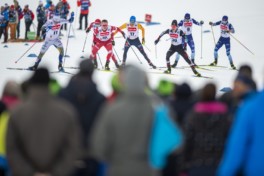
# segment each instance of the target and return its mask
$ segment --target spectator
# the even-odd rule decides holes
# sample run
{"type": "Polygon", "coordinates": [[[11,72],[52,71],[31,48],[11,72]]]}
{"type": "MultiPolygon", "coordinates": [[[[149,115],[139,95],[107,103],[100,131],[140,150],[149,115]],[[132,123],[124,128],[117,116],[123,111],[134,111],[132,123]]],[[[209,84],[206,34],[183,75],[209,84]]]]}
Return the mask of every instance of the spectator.
{"type": "Polygon", "coordinates": [[[264,112],[263,106],[264,98],[264,90],[263,92],[258,93],[255,97],[245,101],[245,103],[240,107],[238,111],[230,133],[229,137],[220,166],[219,165],[218,176],[234,176],[239,174],[247,176],[257,176],[264,175],[264,169],[262,161],[264,157],[263,147],[264,147],[263,133],[264,125],[264,120],[263,116],[264,112]]]}
{"type": "Polygon", "coordinates": [[[186,137],[185,145],[183,151],[183,156],[182,169],[186,170],[189,176],[203,176],[201,175],[211,176],[215,175],[217,167],[220,161],[224,147],[230,124],[230,119],[229,119],[227,106],[224,104],[215,100],[216,90],[215,85],[208,83],[202,90],[201,101],[195,104],[192,112],[186,117],[186,121],[184,125],[184,130],[186,137]]]}
{"type": "MultiPolygon", "coordinates": [[[[60,17],[63,19],[67,19],[68,13],[69,15],[70,6],[68,2],[66,1],[68,0],[64,0],[60,1],[57,5],[57,9],[56,13],[60,14],[60,17]]],[[[62,30],[64,25],[64,30],[67,30],[67,24],[65,24],[62,26],[62,30]]]]}
{"type": "Polygon", "coordinates": [[[79,25],[79,30],[82,30],[82,23],[84,17],[85,20],[85,28],[84,28],[85,30],[88,26],[88,20],[89,8],[91,5],[91,1],[89,0],[77,0],[77,6],[82,8],[80,10],[79,25]]]}
{"type": "Polygon", "coordinates": [[[3,34],[4,36],[4,42],[2,43],[7,43],[8,36],[7,25],[8,27],[8,22],[9,18],[8,20],[9,15],[8,14],[5,10],[4,6],[1,6],[0,21],[0,40],[3,34]]]}
{"type": "Polygon", "coordinates": [[[41,0],[39,2],[39,6],[38,6],[36,11],[38,24],[37,29],[37,31],[36,40],[40,40],[40,33],[42,30],[42,26],[45,24],[46,20],[45,7],[44,9],[43,1],[41,0]]]}
{"type": "Polygon", "coordinates": [[[116,74],[112,77],[111,84],[113,90],[110,96],[107,97],[109,98],[107,98],[109,102],[113,102],[121,92],[122,90],[122,86],[120,82],[120,78],[119,78],[120,76],[118,72],[117,74],[116,74]]]}
{"type": "Polygon", "coordinates": [[[6,144],[5,140],[7,128],[7,122],[8,124],[10,110],[11,110],[17,105],[20,100],[21,93],[20,88],[20,86],[14,81],[8,81],[5,85],[3,91],[2,97],[0,103],[1,107],[0,112],[0,174],[2,171],[2,175],[10,175],[10,170],[7,163],[6,154],[6,149],[5,144],[6,144]]]}
{"type": "Polygon", "coordinates": [[[17,37],[15,38],[19,39],[20,35],[20,22],[23,17],[23,13],[22,9],[19,4],[17,0],[15,0],[14,3],[15,9],[18,14],[18,19],[17,28],[16,32],[17,30],[17,37]]]}
{"type": "MultiPolygon", "coordinates": [[[[151,153],[154,142],[150,138],[156,135],[152,130],[154,121],[154,117],[161,115],[162,119],[163,112],[161,111],[157,112],[153,110],[154,105],[151,98],[145,93],[146,81],[146,76],[144,72],[133,66],[127,66],[120,77],[124,87],[122,94],[112,103],[105,106],[99,116],[92,134],[92,143],[91,154],[100,160],[106,162],[109,166],[109,171],[107,172],[109,176],[152,176],[158,174],[150,165],[149,154],[151,153]],[[151,149],[149,149],[150,142],[151,140],[151,149]]],[[[165,141],[159,141],[159,144],[167,145],[165,141]]],[[[163,135],[160,136],[164,139],[163,135]]],[[[172,148],[170,148],[171,153],[172,148]]]]}
{"type": "Polygon", "coordinates": [[[25,33],[25,40],[28,40],[27,33],[30,32],[30,28],[33,22],[34,18],[34,13],[29,9],[29,5],[25,5],[23,12],[23,14],[25,21],[25,28],[26,26],[25,33]]]}
{"type": "Polygon", "coordinates": [[[48,88],[49,81],[49,74],[47,69],[39,68],[29,80],[28,97],[25,101],[15,108],[12,113],[8,124],[7,139],[7,158],[13,175],[25,175],[29,176],[38,175],[47,175],[66,176],[71,174],[75,160],[79,157],[80,147],[80,136],[78,123],[76,121],[77,116],[72,106],[65,102],[51,95],[48,88]]]}
{"type": "Polygon", "coordinates": [[[15,40],[16,38],[16,30],[19,18],[17,11],[15,10],[15,6],[13,5],[10,6],[9,15],[9,19],[8,28],[10,28],[10,38],[11,40],[15,40]]]}
{"type": "MultiPolygon", "coordinates": [[[[83,134],[82,145],[84,148],[88,148],[90,141],[90,131],[93,125],[95,120],[98,113],[101,109],[101,107],[105,100],[105,97],[97,90],[96,85],[93,81],[92,77],[94,69],[93,64],[91,60],[86,59],[80,63],[80,71],[77,75],[73,76],[66,88],[62,89],[59,96],[70,102],[77,110],[79,116],[78,120],[81,125],[83,134]]],[[[97,170],[98,166],[97,162],[91,159],[86,153],[82,160],[86,165],[77,171],[76,175],[80,176],[84,175],[87,176],[91,176],[96,175],[97,170]]]]}
{"type": "Polygon", "coordinates": [[[231,114],[235,114],[238,107],[244,100],[250,97],[257,91],[257,87],[255,81],[253,80],[252,73],[252,68],[248,65],[242,65],[239,69],[239,71],[236,78],[235,78],[233,86],[233,90],[225,93],[220,97],[220,101],[221,101],[227,104],[229,108],[229,110],[231,114]]]}
{"type": "Polygon", "coordinates": [[[176,86],[175,90],[174,88],[173,98],[170,102],[171,108],[176,116],[176,122],[181,126],[183,125],[183,121],[185,120],[186,115],[192,108],[194,103],[192,99],[192,91],[190,87],[187,83],[183,83],[183,84],[176,86]]]}
{"type": "Polygon", "coordinates": [[[45,10],[46,18],[47,20],[51,20],[53,17],[55,13],[55,7],[52,3],[49,8],[45,10]]]}
{"type": "Polygon", "coordinates": [[[175,86],[174,83],[173,83],[170,81],[162,79],[161,81],[160,79],[158,86],[156,90],[156,92],[159,96],[161,98],[165,101],[169,101],[168,100],[172,94],[173,91],[175,86]]]}

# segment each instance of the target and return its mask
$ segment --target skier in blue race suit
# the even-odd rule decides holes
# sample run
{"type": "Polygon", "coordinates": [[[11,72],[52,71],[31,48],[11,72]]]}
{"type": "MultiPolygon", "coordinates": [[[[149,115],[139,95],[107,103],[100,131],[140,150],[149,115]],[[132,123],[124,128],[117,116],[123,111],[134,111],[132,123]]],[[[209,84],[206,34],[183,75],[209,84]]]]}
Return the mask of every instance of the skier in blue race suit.
{"type": "MultiPolygon", "coordinates": [[[[195,46],[192,34],[192,28],[193,24],[200,26],[202,26],[204,23],[204,21],[197,22],[195,19],[191,18],[191,15],[188,13],[186,13],[184,17],[184,20],[181,20],[178,25],[179,25],[185,34],[186,43],[187,43],[191,50],[191,61],[195,64],[194,60],[195,58],[195,46]]],[[[176,55],[176,59],[173,65],[172,66],[174,69],[177,65],[180,57],[180,55],[178,52],[176,55]]]]}
{"type": "Polygon", "coordinates": [[[230,53],[231,48],[230,39],[230,33],[234,33],[235,31],[231,23],[228,22],[228,16],[223,16],[221,21],[215,22],[217,23],[209,22],[209,25],[215,26],[220,25],[221,35],[215,47],[214,52],[214,57],[215,61],[210,64],[210,66],[216,66],[218,61],[218,51],[224,44],[226,48],[226,53],[228,57],[230,63],[230,67],[231,65],[232,69],[236,69],[236,68],[233,63],[232,57],[230,53]]]}

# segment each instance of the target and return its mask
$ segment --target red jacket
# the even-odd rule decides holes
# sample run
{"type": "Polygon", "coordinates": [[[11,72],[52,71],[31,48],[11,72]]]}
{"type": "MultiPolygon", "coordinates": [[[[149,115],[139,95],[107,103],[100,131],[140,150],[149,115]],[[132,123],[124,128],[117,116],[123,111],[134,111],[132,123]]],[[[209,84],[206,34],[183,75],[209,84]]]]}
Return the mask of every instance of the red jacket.
{"type": "Polygon", "coordinates": [[[30,10],[25,10],[24,8],[22,16],[26,19],[25,20],[32,18],[30,19],[33,21],[35,16],[33,12],[30,10]]]}
{"type": "Polygon", "coordinates": [[[77,6],[80,7],[81,5],[81,14],[85,14],[85,15],[89,13],[89,8],[91,5],[91,4],[90,0],[77,0],[77,6]]]}

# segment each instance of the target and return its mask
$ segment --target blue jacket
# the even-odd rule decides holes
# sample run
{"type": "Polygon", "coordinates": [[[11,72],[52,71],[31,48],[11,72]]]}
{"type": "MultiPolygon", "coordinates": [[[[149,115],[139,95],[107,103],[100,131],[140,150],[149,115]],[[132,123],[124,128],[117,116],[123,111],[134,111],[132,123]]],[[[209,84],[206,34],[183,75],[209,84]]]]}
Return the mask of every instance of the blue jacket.
{"type": "Polygon", "coordinates": [[[1,13],[0,22],[0,27],[6,27],[8,23],[8,19],[9,15],[8,13],[3,12],[1,13]]]}
{"type": "Polygon", "coordinates": [[[264,98],[264,91],[263,91],[254,97],[243,104],[238,111],[238,113],[234,122],[225,151],[223,158],[218,171],[218,176],[235,176],[237,173],[242,171],[244,176],[253,176],[264,175],[263,158],[264,160],[264,120],[263,116],[264,112],[263,106],[264,98]]]}

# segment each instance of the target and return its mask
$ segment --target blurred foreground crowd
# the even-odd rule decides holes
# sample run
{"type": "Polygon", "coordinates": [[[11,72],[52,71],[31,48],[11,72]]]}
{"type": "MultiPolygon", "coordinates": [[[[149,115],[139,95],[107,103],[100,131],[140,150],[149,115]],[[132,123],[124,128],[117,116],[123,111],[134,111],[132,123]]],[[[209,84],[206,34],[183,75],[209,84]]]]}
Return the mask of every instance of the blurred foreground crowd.
{"type": "Polygon", "coordinates": [[[129,65],[119,71],[112,79],[113,93],[108,97],[102,96],[92,78],[94,68],[91,60],[87,59],[81,62],[79,72],[71,78],[67,86],[62,89],[57,81],[50,78],[49,71],[44,68],[40,68],[34,72],[31,78],[20,85],[13,81],[8,81],[5,86],[0,103],[0,175],[27,176],[207,176],[216,175],[223,176],[248,175],[253,176],[264,175],[264,168],[262,162],[264,155],[264,125],[263,110],[264,95],[263,91],[258,92],[252,76],[251,66],[245,65],[241,66],[234,81],[233,89],[217,98],[217,89],[215,83],[207,83],[201,90],[193,91],[187,83],[177,85],[163,79],[154,91],[148,85],[148,80],[145,72],[133,65],[129,65]]]}

